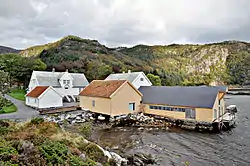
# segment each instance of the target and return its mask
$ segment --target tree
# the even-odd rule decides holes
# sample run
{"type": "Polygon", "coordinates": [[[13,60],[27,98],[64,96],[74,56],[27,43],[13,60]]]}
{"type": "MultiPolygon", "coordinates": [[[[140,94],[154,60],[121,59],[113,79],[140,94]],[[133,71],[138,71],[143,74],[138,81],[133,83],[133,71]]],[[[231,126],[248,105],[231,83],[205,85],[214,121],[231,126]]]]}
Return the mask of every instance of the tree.
{"type": "Polygon", "coordinates": [[[3,95],[6,94],[9,90],[9,83],[8,78],[8,76],[9,78],[8,73],[4,72],[5,71],[0,70],[0,92],[1,96],[5,96],[3,95]]]}
{"type": "Polygon", "coordinates": [[[159,76],[158,75],[148,74],[147,75],[147,76],[154,86],[161,86],[161,80],[159,76]]]}
{"type": "Polygon", "coordinates": [[[2,54],[4,55],[0,55],[0,70],[2,70],[8,73],[9,85],[12,86],[13,82],[17,81],[23,83],[26,85],[30,78],[31,74],[33,70],[45,70],[47,66],[43,63],[40,59],[36,58],[23,57],[18,54],[2,54]]]}
{"type": "Polygon", "coordinates": [[[250,80],[250,53],[246,52],[241,52],[239,53],[230,55],[227,62],[227,67],[229,78],[230,76],[229,84],[239,84],[241,85],[250,80]]]}

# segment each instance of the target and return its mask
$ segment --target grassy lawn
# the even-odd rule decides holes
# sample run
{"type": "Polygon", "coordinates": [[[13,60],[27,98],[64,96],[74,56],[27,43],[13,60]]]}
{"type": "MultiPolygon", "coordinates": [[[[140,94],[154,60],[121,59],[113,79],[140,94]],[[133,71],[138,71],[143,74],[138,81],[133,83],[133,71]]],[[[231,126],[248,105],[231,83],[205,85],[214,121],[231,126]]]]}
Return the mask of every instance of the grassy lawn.
{"type": "Polygon", "coordinates": [[[16,112],[17,111],[17,107],[13,104],[12,105],[7,107],[3,107],[0,111],[0,114],[9,113],[16,112]]]}
{"type": "Polygon", "coordinates": [[[10,96],[18,100],[25,101],[25,91],[22,89],[13,89],[13,91],[12,89],[10,93],[7,94],[10,96]]]}

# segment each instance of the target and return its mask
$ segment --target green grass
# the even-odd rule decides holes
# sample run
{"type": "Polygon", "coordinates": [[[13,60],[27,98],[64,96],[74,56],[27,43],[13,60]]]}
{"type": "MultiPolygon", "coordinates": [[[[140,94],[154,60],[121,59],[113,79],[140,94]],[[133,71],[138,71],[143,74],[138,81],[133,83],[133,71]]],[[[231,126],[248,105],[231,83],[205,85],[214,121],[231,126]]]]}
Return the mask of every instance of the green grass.
{"type": "Polygon", "coordinates": [[[25,101],[25,91],[22,89],[13,89],[13,91],[12,89],[10,93],[7,94],[14,98],[18,100],[25,101]]]}
{"type": "Polygon", "coordinates": [[[13,104],[12,105],[7,107],[3,107],[1,111],[0,109],[0,114],[10,113],[15,112],[17,111],[17,107],[13,104]]]}

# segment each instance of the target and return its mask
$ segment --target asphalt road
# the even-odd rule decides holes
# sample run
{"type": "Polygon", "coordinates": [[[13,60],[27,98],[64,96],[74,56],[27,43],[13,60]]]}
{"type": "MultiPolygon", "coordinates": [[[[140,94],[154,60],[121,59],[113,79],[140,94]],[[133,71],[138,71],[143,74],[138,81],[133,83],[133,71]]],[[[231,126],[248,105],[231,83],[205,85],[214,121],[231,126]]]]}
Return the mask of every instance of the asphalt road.
{"type": "Polygon", "coordinates": [[[39,115],[39,112],[25,105],[24,101],[17,100],[7,95],[4,97],[8,99],[11,101],[16,105],[18,109],[17,112],[5,114],[0,114],[0,119],[16,119],[23,120],[30,119],[39,115]]]}

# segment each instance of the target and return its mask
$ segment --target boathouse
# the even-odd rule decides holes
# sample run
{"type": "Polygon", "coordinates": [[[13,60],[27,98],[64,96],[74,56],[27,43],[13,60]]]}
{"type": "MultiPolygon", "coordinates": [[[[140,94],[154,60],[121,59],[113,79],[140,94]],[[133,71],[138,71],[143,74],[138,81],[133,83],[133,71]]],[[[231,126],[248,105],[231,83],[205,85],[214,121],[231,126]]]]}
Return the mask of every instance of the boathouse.
{"type": "Polygon", "coordinates": [[[123,80],[94,80],[86,87],[85,87],[79,95],[80,101],[80,107],[91,111],[97,113],[112,116],[127,115],[127,114],[139,111],[142,97],[142,95],[129,81],[123,80]]]}
{"type": "Polygon", "coordinates": [[[222,92],[219,88],[203,86],[197,87],[185,87],[175,86],[171,87],[167,86],[151,86],[147,87],[140,87],[139,90],[143,95],[142,99],[143,107],[143,112],[147,114],[162,116],[174,119],[187,120],[194,120],[200,122],[211,122],[211,123],[217,119],[224,114],[225,110],[224,98],[225,92],[222,92]]]}

